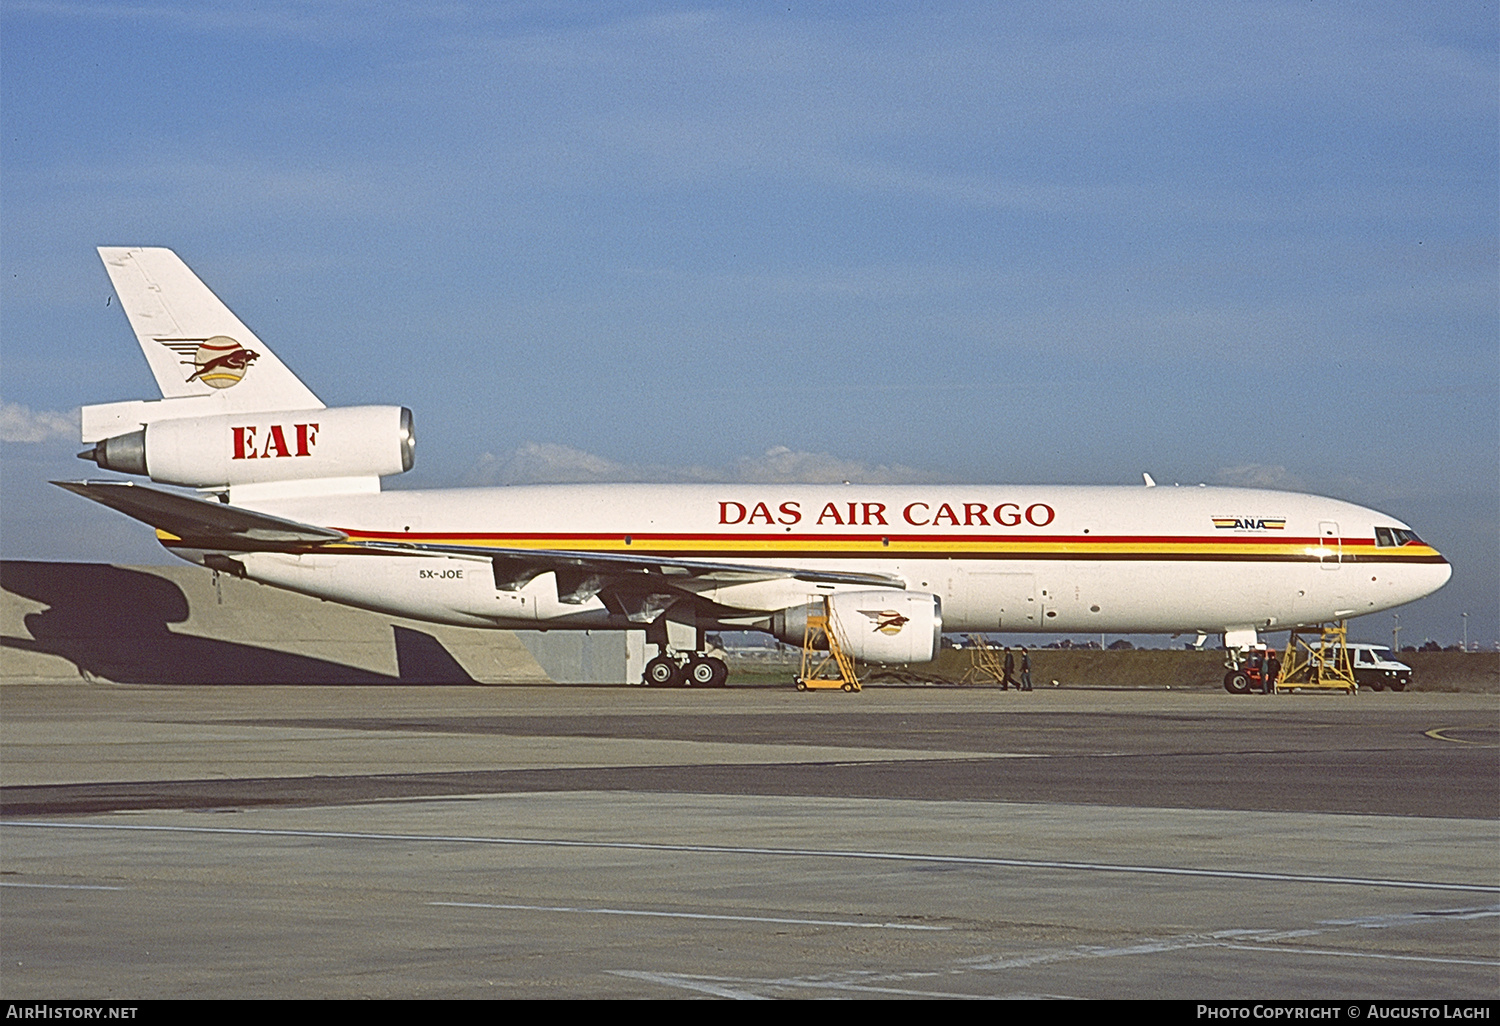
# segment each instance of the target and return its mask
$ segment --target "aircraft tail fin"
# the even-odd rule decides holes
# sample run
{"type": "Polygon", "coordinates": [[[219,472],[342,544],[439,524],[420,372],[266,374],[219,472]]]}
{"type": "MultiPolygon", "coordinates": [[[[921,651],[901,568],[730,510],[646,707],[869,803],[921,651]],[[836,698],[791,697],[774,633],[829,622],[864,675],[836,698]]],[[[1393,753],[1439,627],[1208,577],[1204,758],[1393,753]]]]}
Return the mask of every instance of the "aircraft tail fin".
{"type": "Polygon", "coordinates": [[[98,252],[164,398],[206,397],[220,412],[281,410],[322,408],[324,404],[226,307],[171,249],[162,248],[99,247],[98,252]]]}

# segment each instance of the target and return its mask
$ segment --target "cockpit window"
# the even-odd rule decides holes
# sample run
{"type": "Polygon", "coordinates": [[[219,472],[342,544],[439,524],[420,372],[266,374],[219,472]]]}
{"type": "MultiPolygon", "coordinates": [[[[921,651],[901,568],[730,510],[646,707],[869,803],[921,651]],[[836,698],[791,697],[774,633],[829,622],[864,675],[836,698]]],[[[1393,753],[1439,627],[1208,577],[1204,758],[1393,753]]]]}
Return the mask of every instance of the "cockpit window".
{"type": "Polygon", "coordinates": [[[1385,527],[1375,527],[1376,547],[1396,547],[1414,544],[1424,544],[1414,532],[1409,530],[1385,527]]]}

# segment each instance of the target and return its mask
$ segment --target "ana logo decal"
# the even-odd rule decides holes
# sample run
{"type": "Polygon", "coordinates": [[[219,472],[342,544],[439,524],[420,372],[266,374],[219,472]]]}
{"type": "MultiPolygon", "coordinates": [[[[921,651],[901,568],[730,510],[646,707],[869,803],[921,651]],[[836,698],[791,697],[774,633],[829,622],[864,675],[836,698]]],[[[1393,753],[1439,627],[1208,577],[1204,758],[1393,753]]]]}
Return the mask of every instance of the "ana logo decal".
{"type": "Polygon", "coordinates": [[[892,636],[898,634],[910,619],[894,610],[877,611],[873,610],[859,610],[861,614],[870,618],[873,623],[873,630],[892,636]]]}
{"type": "Polygon", "coordinates": [[[1286,518],[1282,517],[1212,517],[1215,529],[1224,530],[1257,531],[1262,530],[1285,530],[1286,518]]]}
{"type": "Polygon", "coordinates": [[[187,381],[199,380],[213,388],[220,389],[231,387],[242,380],[251,364],[261,355],[244,347],[231,337],[219,335],[203,339],[158,338],[157,341],[184,358],[181,363],[194,368],[187,381]]]}

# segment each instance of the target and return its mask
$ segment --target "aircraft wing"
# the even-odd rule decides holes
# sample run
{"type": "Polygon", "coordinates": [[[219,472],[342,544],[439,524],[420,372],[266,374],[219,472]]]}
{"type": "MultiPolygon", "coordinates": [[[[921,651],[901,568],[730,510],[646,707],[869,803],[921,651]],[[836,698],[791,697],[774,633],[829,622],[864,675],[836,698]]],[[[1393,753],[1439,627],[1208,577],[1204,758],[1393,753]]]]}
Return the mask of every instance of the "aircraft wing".
{"type": "Polygon", "coordinates": [[[343,532],[301,523],[216,502],[145,487],[126,481],[53,481],[55,485],[116,510],[185,541],[211,548],[227,545],[238,548],[250,546],[280,547],[291,545],[340,541],[347,537],[343,532]]]}
{"type": "Polygon", "coordinates": [[[890,574],[811,570],[805,568],[756,566],[677,558],[657,555],[504,548],[417,543],[356,542],[360,547],[406,552],[442,553],[493,559],[497,583],[517,588],[543,573],[555,570],[562,579],[589,575],[626,582],[652,577],[669,584],[691,578],[704,579],[726,584],[738,584],[777,579],[795,579],[814,583],[851,584],[871,587],[905,589],[905,580],[890,574]]]}

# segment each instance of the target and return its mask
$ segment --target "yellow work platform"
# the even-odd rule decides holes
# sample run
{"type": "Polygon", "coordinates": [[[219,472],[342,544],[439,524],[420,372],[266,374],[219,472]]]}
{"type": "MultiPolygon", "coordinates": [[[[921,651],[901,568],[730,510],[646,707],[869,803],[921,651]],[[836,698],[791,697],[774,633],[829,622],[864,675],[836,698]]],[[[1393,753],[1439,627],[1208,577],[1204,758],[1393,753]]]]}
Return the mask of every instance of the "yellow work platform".
{"type": "Polygon", "coordinates": [[[853,661],[838,640],[839,627],[827,596],[821,596],[822,613],[812,613],[807,616],[802,649],[800,671],[795,682],[797,691],[820,690],[841,690],[845,692],[859,692],[861,687],[856,675],[853,661]],[[826,645],[826,651],[816,647],[821,639],[826,645]]]}
{"type": "Polygon", "coordinates": [[[1291,631],[1282,668],[1274,687],[1275,693],[1305,690],[1343,691],[1349,694],[1357,694],[1358,687],[1347,646],[1347,620],[1320,626],[1315,637],[1312,631],[1291,631]]]}

